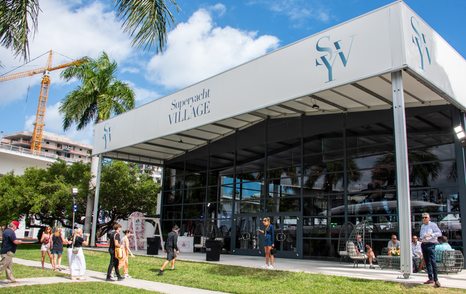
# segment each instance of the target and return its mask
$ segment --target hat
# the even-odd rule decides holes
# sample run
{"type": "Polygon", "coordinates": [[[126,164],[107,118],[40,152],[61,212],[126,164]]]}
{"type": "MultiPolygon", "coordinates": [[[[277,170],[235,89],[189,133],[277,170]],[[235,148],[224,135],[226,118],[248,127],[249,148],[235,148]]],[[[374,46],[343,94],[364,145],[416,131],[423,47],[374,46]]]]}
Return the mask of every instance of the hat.
{"type": "Polygon", "coordinates": [[[19,228],[20,224],[21,223],[17,220],[14,220],[10,223],[12,224],[17,228],[19,228]]]}

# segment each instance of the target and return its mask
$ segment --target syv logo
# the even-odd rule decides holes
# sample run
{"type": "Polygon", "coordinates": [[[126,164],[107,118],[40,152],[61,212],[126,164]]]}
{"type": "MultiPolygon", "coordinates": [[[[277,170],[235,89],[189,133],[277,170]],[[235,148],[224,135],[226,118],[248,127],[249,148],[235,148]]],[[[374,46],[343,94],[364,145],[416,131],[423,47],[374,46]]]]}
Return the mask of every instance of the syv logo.
{"type": "Polygon", "coordinates": [[[104,141],[104,148],[107,149],[108,145],[111,141],[111,129],[108,125],[104,125],[104,134],[102,138],[104,141]]]}
{"type": "Polygon", "coordinates": [[[316,51],[324,53],[324,54],[316,59],[316,66],[325,66],[328,76],[327,82],[334,81],[333,70],[336,62],[338,59],[345,68],[348,63],[349,57],[351,52],[354,36],[349,37],[345,43],[341,40],[333,41],[332,43],[330,36],[322,36],[316,43],[316,51]]]}
{"type": "Polygon", "coordinates": [[[411,26],[414,32],[412,36],[412,42],[417,46],[420,57],[420,67],[423,71],[424,69],[424,63],[425,57],[430,65],[431,63],[431,58],[428,46],[426,41],[425,34],[420,31],[419,26],[419,22],[412,15],[411,20],[411,26]]]}

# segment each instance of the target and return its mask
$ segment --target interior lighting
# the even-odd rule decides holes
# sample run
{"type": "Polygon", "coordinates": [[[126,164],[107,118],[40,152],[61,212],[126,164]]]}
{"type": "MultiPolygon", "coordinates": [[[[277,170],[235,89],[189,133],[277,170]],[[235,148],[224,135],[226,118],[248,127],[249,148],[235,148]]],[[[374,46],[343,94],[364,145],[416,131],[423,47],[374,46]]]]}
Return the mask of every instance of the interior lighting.
{"type": "Polygon", "coordinates": [[[461,125],[459,125],[455,127],[454,130],[458,139],[461,140],[463,140],[466,136],[466,135],[461,125]]]}

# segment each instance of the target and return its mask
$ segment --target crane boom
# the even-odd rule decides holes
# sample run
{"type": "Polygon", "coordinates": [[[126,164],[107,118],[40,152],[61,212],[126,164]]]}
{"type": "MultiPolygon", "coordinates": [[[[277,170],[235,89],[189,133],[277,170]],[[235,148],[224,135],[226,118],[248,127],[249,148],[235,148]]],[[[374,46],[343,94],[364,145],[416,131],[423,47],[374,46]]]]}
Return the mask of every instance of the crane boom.
{"type": "Polygon", "coordinates": [[[32,76],[36,74],[43,73],[36,116],[34,124],[34,129],[31,142],[31,151],[34,153],[38,153],[41,151],[41,147],[43,135],[43,130],[45,125],[45,121],[46,105],[47,103],[50,85],[50,79],[49,72],[52,71],[83,63],[86,59],[81,59],[66,63],[65,63],[52,67],[52,50],[50,50],[47,61],[47,66],[27,71],[16,73],[4,76],[0,76],[0,82],[11,80],[24,77],[32,76]]]}

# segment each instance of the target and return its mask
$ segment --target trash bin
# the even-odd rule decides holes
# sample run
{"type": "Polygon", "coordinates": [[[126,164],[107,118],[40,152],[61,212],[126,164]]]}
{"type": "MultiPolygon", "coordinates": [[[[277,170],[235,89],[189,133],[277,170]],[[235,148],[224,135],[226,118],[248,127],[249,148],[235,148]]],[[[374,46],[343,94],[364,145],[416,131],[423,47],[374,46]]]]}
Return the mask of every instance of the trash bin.
{"type": "Polygon", "coordinates": [[[158,255],[158,251],[160,246],[160,237],[158,236],[154,236],[156,237],[147,238],[147,255],[158,255]]]}
{"type": "Polygon", "coordinates": [[[222,248],[222,241],[214,240],[206,240],[205,244],[206,252],[206,261],[219,261],[220,259],[220,255],[222,248]]]}

